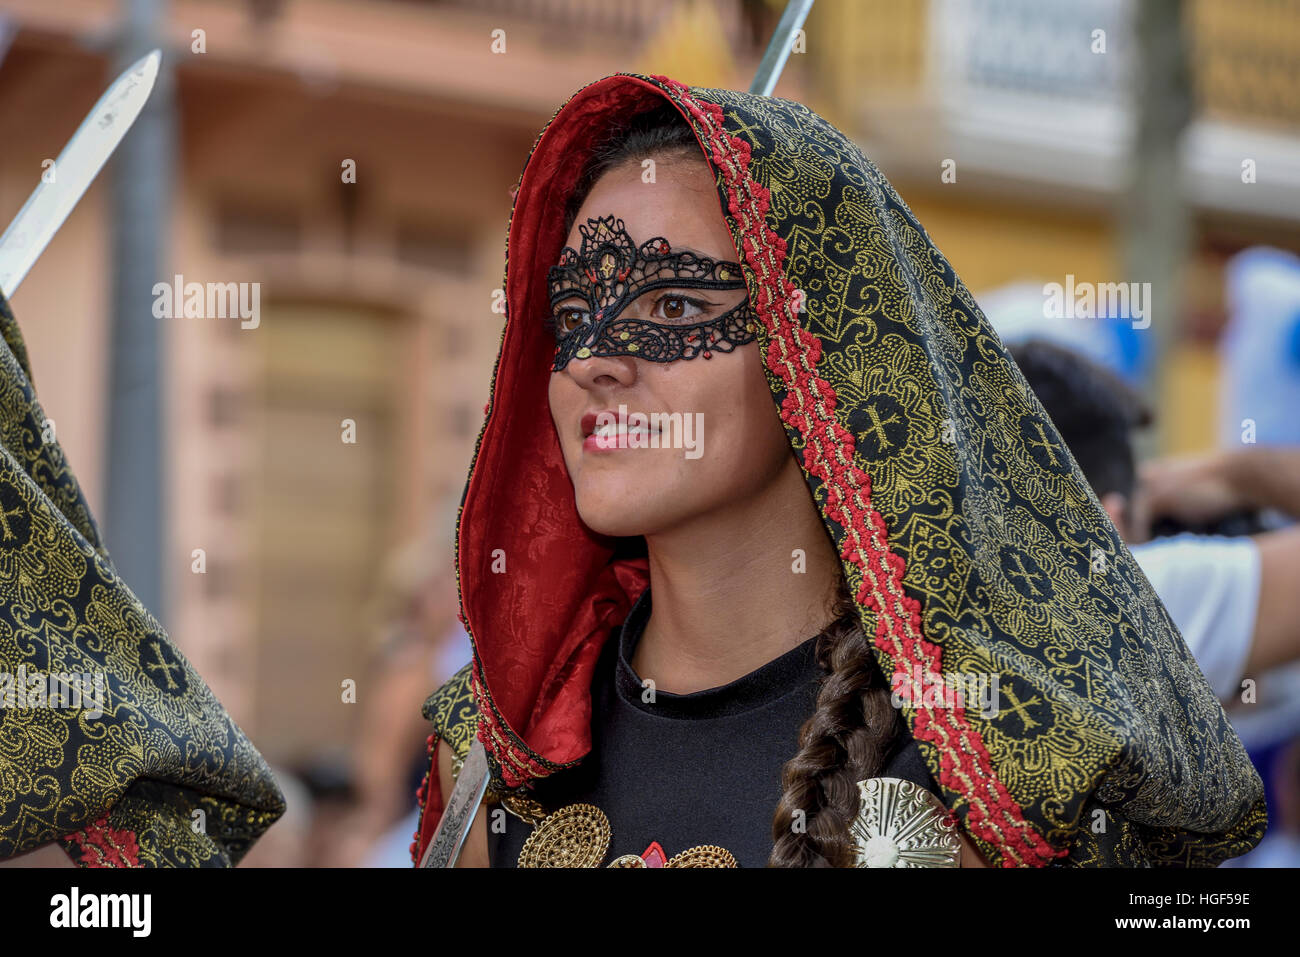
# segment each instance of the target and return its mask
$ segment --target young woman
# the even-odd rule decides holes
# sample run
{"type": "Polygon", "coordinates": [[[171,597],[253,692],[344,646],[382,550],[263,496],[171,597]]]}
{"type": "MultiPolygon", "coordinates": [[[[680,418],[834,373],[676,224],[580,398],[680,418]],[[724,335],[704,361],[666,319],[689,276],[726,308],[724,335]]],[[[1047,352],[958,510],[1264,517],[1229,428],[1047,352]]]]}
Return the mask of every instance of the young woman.
{"type": "Polygon", "coordinates": [[[664,77],[617,74],[582,88],[559,110],[535,143],[517,189],[507,245],[507,323],[457,529],[462,618],[473,639],[474,661],[429,699],[431,768],[412,856],[424,855],[474,739],[487,751],[489,788],[459,855],[459,866],[877,866],[1212,865],[1255,846],[1266,825],[1261,783],[1202,674],[978,306],[890,184],[845,136],[797,102],[686,86],[664,77]]]}

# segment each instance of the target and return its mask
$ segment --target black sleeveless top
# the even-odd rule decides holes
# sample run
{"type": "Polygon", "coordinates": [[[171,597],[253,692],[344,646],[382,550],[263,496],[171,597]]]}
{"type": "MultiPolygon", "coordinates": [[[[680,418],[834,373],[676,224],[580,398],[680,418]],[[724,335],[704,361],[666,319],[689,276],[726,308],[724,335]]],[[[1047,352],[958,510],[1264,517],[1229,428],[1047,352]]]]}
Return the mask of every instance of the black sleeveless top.
{"type": "MultiPolygon", "coordinates": [[[[798,730],[815,709],[818,682],[823,674],[815,658],[816,636],[727,685],[683,695],[655,691],[651,704],[641,680],[629,663],[652,609],[648,586],[632,607],[624,624],[606,641],[593,680],[592,751],[576,766],[540,780],[531,794],[549,812],[571,803],[592,803],[608,817],[612,834],[603,866],[624,854],[642,855],[656,841],[667,858],[696,845],[719,845],[732,853],[741,867],[765,867],[773,847],[770,824],[781,795],[782,766],[798,751],[798,730]]],[[[504,810],[487,832],[492,867],[515,867],[523,844],[535,827],[504,810]]],[[[936,794],[940,792],[905,726],[881,775],[908,779],[936,794]]]]}

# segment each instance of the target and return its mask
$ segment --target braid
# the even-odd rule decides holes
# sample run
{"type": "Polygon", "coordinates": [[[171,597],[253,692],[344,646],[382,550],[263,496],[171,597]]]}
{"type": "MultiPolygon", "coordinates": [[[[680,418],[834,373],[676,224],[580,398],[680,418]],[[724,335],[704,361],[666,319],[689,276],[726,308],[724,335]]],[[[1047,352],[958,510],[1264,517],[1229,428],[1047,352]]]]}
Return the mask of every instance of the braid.
{"type": "Polygon", "coordinates": [[[817,660],[826,674],[822,680],[814,713],[800,729],[798,753],[783,766],[783,793],[773,819],[774,848],[768,864],[774,867],[847,867],[855,862],[848,828],[859,810],[858,780],[878,776],[901,730],[901,717],[890,701],[889,687],[875,659],[870,642],[862,626],[854,599],[841,569],[834,619],[817,640],[817,660]]]}

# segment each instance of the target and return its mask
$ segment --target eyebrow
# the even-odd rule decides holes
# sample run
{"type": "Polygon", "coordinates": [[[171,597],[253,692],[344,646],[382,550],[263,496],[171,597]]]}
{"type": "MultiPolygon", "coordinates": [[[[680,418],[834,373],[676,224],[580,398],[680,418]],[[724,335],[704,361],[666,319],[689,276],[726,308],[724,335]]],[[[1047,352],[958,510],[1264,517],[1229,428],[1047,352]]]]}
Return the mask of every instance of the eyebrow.
{"type": "MultiPolygon", "coordinates": [[[[700,259],[708,259],[720,263],[738,263],[738,260],[731,259],[725,254],[721,256],[715,256],[704,253],[691,247],[682,246],[678,247],[670,242],[670,246],[673,254],[686,253],[690,253],[700,259]]],[[[558,256],[556,262],[552,265],[559,265],[558,256]]]]}

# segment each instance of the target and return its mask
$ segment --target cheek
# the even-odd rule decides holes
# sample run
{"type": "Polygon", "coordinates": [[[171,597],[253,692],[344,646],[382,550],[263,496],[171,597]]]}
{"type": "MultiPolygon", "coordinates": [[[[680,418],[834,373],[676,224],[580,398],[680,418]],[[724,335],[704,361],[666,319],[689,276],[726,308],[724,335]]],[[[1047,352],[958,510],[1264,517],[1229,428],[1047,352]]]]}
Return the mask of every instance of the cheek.
{"type": "Polygon", "coordinates": [[[572,458],[571,438],[566,431],[572,431],[581,399],[580,390],[562,374],[552,373],[548,388],[548,402],[552,420],[566,465],[571,470],[573,466],[572,458]]]}
{"type": "Polygon", "coordinates": [[[772,472],[781,470],[793,454],[775,401],[765,378],[763,365],[756,355],[754,363],[747,369],[745,407],[748,411],[746,434],[753,451],[751,457],[754,468],[772,472]]]}
{"type": "Polygon", "coordinates": [[[726,362],[707,370],[712,374],[701,380],[696,408],[704,412],[704,424],[706,457],[712,457],[716,468],[732,475],[741,482],[767,475],[784,463],[791,451],[771,393],[767,385],[756,346],[745,346],[740,353],[728,355],[726,362]]]}

